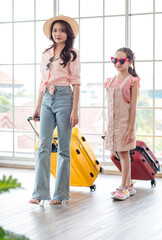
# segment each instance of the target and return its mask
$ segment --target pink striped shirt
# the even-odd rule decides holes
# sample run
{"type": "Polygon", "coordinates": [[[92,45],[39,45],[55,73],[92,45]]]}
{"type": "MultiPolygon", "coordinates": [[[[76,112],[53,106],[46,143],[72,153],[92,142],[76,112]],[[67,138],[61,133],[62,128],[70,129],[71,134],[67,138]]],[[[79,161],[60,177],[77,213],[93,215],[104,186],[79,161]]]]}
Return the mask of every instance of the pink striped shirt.
{"type": "MultiPolygon", "coordinates": [[[[123,99],[124,99],[126,103],[130,103],[131,99],[131,92],[130,90],[132,86],[133,86],[135,81],[138,81],[138,86],[140,87],[139,81],[140,83],[140,78],[138,77],[134,77],[131,75],[130,75],[128,80],[125,85],[124,85],[122,89],[123,95],[123,99]]],[[[113,77],[113,80],[110,85],[111,88],[119,88],[122,83],[125,80],[117,81],[115,77],[113,77]]],[[[105,89],[112,78],[107,78],[107,80],[104,84],[105,89]]]]}
{"type": "Polygon", "coordinates": [[[53,61],[50,65],[49,70],[46,70],[46,65],[50,62],[49,60],[53,55],[53,47],[42,54],[42,58],[40,66],[41,76],[41,84],[40,89],[41,93],[48,87],[50,94],[54,94],[54,86],[67,86],[76,84],[80,85],[80,57],[79,53],[76,49],[72,49],[77,53],[77,58],[73,61],[70,60],[67,64],[66,67],[62,67],[64,66],[59,64],[63,62],[60,57],[60,53],[59,53],[55,56],[53,61]]]}

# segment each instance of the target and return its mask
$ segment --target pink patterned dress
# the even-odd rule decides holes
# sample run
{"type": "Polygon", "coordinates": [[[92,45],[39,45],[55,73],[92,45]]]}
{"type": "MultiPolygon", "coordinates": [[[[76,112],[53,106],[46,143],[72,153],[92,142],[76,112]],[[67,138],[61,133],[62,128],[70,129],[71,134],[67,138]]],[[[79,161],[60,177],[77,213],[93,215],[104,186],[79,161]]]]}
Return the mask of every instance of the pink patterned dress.
{"type": "Polygon", "coordinates": [[[104,85],[106,89],[107,101],[108,108],[107,121],[106,138],[105,143],[105,147],[107,150],[114,151],[128,151],[134,148],[135,148],[136,144],[135,127],[134,130],[133,135],[134,137],[132,142],[128,144],[127,145],[124,141],[124,137],[127,131],[128,131],[130,119],[130,110],[131,92],[131,88],[136,80],[137,82],[138,80],[138,86],[140,80],[138,77],[134,77],[130,75],[123,80],[121,81],[116,81],[115,78],[108,78],[104,85]]]}

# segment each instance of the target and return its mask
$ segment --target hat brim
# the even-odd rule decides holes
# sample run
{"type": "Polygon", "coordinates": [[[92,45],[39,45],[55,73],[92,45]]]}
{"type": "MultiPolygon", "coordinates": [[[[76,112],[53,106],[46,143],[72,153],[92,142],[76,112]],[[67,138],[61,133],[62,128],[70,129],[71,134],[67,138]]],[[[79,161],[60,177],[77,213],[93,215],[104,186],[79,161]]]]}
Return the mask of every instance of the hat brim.
{"type": "Polygon", "coordinates": [[[73,19],[69,17],[61,15],[58,16],[54,17],[53,17],[47,20],[44,24],[43,28],[44,34],[45,34],[47,38],[51,39],[51,27],[52,23],[58,20],[62,20],[68,23],[71,27],[75,37],[77,36],[79,30],[79,26],[77,22],[73,19]]]}

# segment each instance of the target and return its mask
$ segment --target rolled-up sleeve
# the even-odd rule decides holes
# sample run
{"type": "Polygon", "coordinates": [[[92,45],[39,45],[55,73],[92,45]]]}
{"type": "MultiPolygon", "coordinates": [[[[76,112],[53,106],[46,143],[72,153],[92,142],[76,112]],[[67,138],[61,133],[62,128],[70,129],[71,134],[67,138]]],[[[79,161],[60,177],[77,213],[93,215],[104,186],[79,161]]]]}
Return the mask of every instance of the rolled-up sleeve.
{"type": "Polygon", "coordinates": [[[72,85],[78,84],[76,85],[81,85],[80,74],[80,68],[81,70],[80,63],[80,56],[79,52],[75,50],[75,51],[77,55],[76,59],[75,60],[70,62],[70,81],[72,85]]]}
{"type": "Polygon", "coordinates": [[[43,62],[44,55],[42,53],[42,56],[40,64],[40,70],[41,78],[41,82],[45,80],[44,70],[43,66],[45,65],[43,64],[44,60],[43,62]]]}

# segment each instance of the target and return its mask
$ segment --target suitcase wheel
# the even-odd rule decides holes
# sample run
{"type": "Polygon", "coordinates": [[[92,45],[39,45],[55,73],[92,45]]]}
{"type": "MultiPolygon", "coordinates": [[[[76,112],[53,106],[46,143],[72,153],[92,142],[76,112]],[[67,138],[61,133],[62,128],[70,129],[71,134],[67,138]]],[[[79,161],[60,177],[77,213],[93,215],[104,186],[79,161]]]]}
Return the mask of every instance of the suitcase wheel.
{"type": "Polygon", "coordinates": [[[96,185],[95,184],[91,186],[90,189],[91,191],[95,191],[96,189],[96,185]]]}
{"type": "Polygon", "coordinates": [[[152,181],[151,179],[151,186],[154,187],[156,186],[156,182],[154,178],[152,181]]]}
{"type": "Polygon", "coordinates": [[[100,167],[100,172],[103,173],[104,173],[104,168],[102,167],[100,167]]]}

